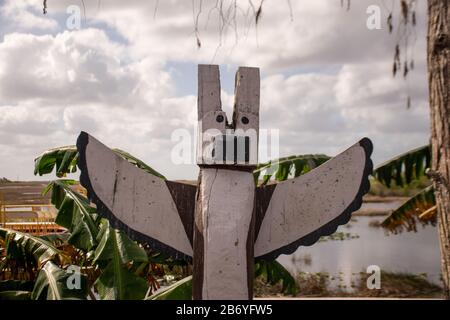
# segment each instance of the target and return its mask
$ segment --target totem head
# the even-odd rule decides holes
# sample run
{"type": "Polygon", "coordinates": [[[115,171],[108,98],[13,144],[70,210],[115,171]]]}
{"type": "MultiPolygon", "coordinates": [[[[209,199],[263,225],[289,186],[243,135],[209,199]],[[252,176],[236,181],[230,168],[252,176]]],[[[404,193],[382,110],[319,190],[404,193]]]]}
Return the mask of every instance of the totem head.
{"type": "Polygon", "coordinates": [[[222,109],[220,93],[220,80],[219,67],[215,65],[200,65],[198,77],[198,129],[197,164],[201,166],[213,166],[254,167],[258,161],[259,106],[260,99],[259,68],[240,67],[236,73],[235,82],[235,98],[232,119],[228,119],[226,114],[222,109]]]}

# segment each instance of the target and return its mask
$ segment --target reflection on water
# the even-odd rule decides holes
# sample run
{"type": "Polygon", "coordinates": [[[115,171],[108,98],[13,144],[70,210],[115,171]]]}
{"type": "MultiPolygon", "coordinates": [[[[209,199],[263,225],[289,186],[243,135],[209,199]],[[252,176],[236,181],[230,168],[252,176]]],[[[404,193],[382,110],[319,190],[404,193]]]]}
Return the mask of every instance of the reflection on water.
{"type": "Polygon", "coordinates": [[[383,202],[365,202],[362,207],[361,209],[364,211],[388,211],[396,208],[402,204],[405,200],[393,200],[395,201],[383,202]]]}
{"type": "MultiPolygon", "coordinates": [[[[349,224],[339,227],[337,232],[356,234],[358,238],[344,240],[319,242],[310,247],[301,247],[291,256],[282,255],[277,260],[293,273],[304,272],[325,272],[338,278],[342,284],[348,288],[357,275],[362,271],[366,271],[367,267],[371,265],[378,265],[383,271],[419,274],[424,273],[429,281],[440,285],[440,255],[437,228],[432,226],[418,227],[418,233],[406,232],[396,235],[391,234],[387,236],[383,229],[369,226],[370,221],[381,221],[383,217],[358,216],[353,218],[349,224]]],[[[378,203],[385,209],[387,203],[378,203]]],[[[371,206],[376,205],[371,202],[371,206]]]]}

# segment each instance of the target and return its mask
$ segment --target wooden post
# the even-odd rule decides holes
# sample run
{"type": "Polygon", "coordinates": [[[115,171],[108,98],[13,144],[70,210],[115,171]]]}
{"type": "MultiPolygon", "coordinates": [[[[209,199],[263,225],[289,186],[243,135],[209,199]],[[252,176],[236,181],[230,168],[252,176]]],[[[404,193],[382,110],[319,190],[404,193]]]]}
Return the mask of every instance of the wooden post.
{"type": "MultiPolygon", "coordinates": [[[[194,299],[251,299],[253,295],[253,263],[255,188],[251,162],[256,163],[258,159],[254,157],[247,163],[228,165],[214,162],[209,164],[204,157],[198,157],[200,169],[196,208],[195,212],[193,290],[194,299]]],[[[201,136],[208,130],[216,129],[217,134],[224,134],[227,127],[232,130],[241,129],[244,136],[246,131],[252,129],[256,132],[250,139],[250,154],[257,154],[257,134],[259,126],[259,68],[239,68],[236,77],[236,97],[232,124],[227,124],[226,115],[221,109],[219,75],[219,66],[211,66],[199,65],[198,109],[199,113],[199,145],[205,147],[212,142],[209,138],[201,136]]],[[[235,155],[234,159],[244,159],[241,155],[235,155]]],[[[236,146],[233,151],[240,152],[236,146]]]]}

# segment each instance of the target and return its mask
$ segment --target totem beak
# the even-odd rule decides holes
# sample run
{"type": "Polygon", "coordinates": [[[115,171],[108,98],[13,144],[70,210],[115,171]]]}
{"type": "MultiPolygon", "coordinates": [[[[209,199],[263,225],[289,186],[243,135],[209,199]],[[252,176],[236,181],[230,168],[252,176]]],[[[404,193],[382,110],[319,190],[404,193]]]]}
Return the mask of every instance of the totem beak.
{"type": "Polygon", "coordinates": [[[249,164],[250,160],[250,137],[241,135],[231,134],[226,134],[213,137],[213,144],[212,157],[215,163],[221,163],[229,165],[244,165],[249,164]]]}

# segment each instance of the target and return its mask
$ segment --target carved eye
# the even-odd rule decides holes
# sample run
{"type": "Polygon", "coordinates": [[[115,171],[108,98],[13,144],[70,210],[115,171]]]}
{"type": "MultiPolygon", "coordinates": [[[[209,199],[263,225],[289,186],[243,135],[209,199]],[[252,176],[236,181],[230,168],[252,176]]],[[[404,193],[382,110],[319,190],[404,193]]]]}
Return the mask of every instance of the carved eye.
{"type": "Polygon", "coordinates": [[[224,121],[224,119],[223,115],[219,115],[216,117],[216,121],[219,123],[220,123],[224,121]]]}
{"type": "Polygon", "coordinates": [[[243,116],[241,119],[241,122],[245,125],[249,123],[249,119],[247,117],[243,116]]]}

